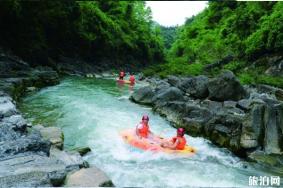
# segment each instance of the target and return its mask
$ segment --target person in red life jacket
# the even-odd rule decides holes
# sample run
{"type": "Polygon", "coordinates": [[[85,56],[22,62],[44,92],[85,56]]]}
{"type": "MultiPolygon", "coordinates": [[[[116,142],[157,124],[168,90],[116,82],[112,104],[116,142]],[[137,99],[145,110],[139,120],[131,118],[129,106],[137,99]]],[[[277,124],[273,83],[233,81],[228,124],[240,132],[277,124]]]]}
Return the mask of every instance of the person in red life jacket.
{"type": "Polygon", "coordinates": [[[163,142],[162,144],[161,142],[161,147],[168,148],[175,150],[183,150],[185,148],[186,144],[186,140],[184,136],[185,131],[184,128],[178,128],[177,131],[177,136],[173,137],[171,140],[163,142]]]}
{"type": "Polygon", "coordinates": [[[129,80],[131,83],[132,84],[136,83],[135,82],[135,78],[133,74],[130,74],[129,80]]]}
{"type": "Polygon", "coordinates": [[[122,70],[119,74],[119,80],[123,80],[125,76],[125,72],[123,71],[122,70]]]}
{"type": "Polygon", "coordinates": [[[143,121],[139,123],[136,128],[136,134],[140,139],[145,138],[147,138],[152,134],[150,130],[149,131],[149,126],[148,121],[149,123],[149,117],[147,115],[143,115],[142,120],[143,121]]]}

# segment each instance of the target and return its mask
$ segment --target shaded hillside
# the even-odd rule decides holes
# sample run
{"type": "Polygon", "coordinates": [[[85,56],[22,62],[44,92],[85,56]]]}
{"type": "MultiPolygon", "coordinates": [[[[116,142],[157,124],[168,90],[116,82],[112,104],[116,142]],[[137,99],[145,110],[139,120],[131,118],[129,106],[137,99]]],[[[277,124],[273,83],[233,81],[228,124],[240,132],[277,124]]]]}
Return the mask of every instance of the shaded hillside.
{"type": "Polygon", "coordinates": [[[0,1],[0,27],[2,28],[0,32],[0,44],[5,50],[9,50],[34,65],[52,65],[62,56],[74,58],[79,58],[94,63],[111,63],[115,65],[133,64],[137,66],[144,65],[163,60],[163,48],[160,36],[156,34],[151,18],[151,14],[150,9],[146,8],[144,2],[132,2],[122,1],[117,2],[111,1],[107,2],[103,1],[76,1],[72,0],[68,1],[30,1],[10,0],[10,1],[0,1]]]}

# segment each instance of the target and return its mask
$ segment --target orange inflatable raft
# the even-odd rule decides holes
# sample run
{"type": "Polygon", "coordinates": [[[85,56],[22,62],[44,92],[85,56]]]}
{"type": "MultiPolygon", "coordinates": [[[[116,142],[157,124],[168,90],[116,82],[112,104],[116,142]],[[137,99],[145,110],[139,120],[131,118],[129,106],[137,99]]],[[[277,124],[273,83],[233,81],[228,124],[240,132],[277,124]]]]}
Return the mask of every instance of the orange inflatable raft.
{"type": "Polygon", "coordinates": [[[131,82],[132,81],[126,80],[122,80],[116,79],[116,81],[120,84],[135,84],[131,82]]]}
{"type": "Polygon", "coordinates": [[[129,130],[125,130],[120,133],[124,141],[133,146],[140,149],[145,150],[156,152],[161,152],[173,154],[183,155],[187,156],[191,156],[195,154],[196,153],[196,149],[190,146],[186,145],[184,150],[173,150],[168,148],[164,148],[160,146],[160,144],[164,139],[164,138],[156,136],[155,136],[152,138],[148,139],[144,138],[140,139],[137,137],[134,129],[127,129],[129,130]]]}

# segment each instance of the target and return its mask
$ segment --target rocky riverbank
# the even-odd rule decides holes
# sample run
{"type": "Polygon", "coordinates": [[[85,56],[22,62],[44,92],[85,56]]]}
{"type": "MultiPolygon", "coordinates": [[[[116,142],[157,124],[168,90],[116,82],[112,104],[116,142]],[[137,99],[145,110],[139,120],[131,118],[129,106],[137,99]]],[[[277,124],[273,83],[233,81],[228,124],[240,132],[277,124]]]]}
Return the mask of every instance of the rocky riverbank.
{"type": "Polygon", "coordinates": [[[47,67],[41,67],[31,68],[27,63],[16,57],[1,53],[0,56],[0,187],[26,187],[49,186],[64,186],[84,186],[85,184],[95,186],[113,186],[111,180],[101,171],[93,166],[88,170],[83,170],[89,167],[88,163],[84,161],[80,154],[84,154],[89,151],[89,148],[79,148],[78,151],[63,151],[64,134],[58,127],[44,127],[40,125],[29,125],[16,108],[16,101],[20,99],[26,92],[33,91],[46,86],[54,85],[59,83],[59,76],[57,72],[47,67]],[[79,173],[83,180],[77,178],[76,173],[79,173]]]}
{"type": "Polygon", "coordinates": [[[170,76],[165,79],[148,78],[149,85],[139,89],[132,94],[131,100],[137,103],[152,106],[155,111],[164,116],[176,127],[184,127],[189,135],[205,137],[218,146],[227,148],[240,157],[271,167],[275,171],[283,174],[283,97],[283,90],[264,85],[252,86],[242,86],[232,72],[228,71],[215,78],[209,78],[205,76],[189,77],[182,77],[170,76]]]}

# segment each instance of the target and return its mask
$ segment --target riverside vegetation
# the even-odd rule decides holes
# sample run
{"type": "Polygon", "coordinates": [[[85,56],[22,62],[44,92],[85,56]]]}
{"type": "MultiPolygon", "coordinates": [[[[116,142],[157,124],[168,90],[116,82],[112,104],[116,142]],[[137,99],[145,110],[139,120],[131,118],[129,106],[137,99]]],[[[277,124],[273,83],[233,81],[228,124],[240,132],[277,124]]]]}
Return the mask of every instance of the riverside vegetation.
{"type": "Polygon", "coordinates": [[[199,14],[186,20],[185,24],[179,27],[165,28],[152,21],[150,9],[145,6],[145,2],[109,1],[29,1],[12,0],[0,2],[0,83],[0,170],[0,178],[1,186],[59,186],[65,184],[81,186],[74,180],[78,175],[99,172],[101,179],[97,181],[98,185],[114,185],[102,172],[94,168],[89,170],[81,169],[89,166],[83,161],[78,152],[63,151],[63,137],[60,129],[29,125],[16,108],[17,101],[26,93],[47,86],[59,83],[60,75],[67,74],[83,74],[122,69],[130,71],[143,71],[149,85],[138,90],[130,97],[135,102],[152,106],[154,110],[165,116],[177,127],[185,127],[189,135],[206,137],[219,147],[226,147],[240,157],[270,167],[276,173],[282,175],[283,129],[283,84],[283,27],[283,2],[210,2],[207,8],[199,14]],[[75,171],[79,171],[74,174],[69,173],[75,171]]]}

